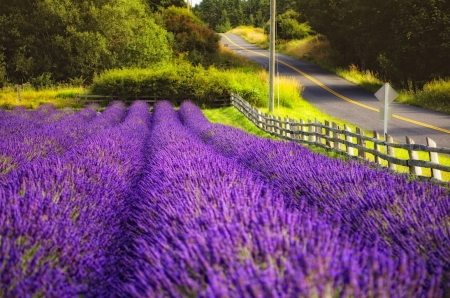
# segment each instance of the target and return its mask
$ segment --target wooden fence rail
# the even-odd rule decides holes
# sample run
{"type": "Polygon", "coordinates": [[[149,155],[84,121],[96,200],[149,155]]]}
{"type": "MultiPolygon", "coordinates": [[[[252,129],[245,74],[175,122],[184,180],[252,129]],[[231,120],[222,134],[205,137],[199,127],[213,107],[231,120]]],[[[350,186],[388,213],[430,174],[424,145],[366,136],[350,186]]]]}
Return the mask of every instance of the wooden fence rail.
{"type": "Polygon", "coordinates": [[[383,159],[387,161],[389,169],[395,170],[397,165],[408,167],[411,174],[422,176],[422,168],[427,168],[431,169],[431,180],[442,183],[442,178],[441,171],[450,172],[450,166],[439,164],[438,153],[443,154],[450,154],[450,148],[439,148],[433,140],[427,138],[427,145],[417,144],[410,138],[406,136],[406,143],[402,144],[394,143],[392,136],[387,134],[383,140],[379,133],[374,130],[373,137],[365,136],[363,131],[358,127],[354,133],[346,124],[342,129],[335,123],[331,123],[327,121],[323,124],[316,119],[315,121],[308,120],[308,123],[302,120],[298,120],[287,118],[283,119],[263,113],[249,104],[249,103],[236,94],[231,94],[231,104],[248,118],[252,122],[261,129],[271,134],[283,139],[304,143],[321,147],[330,150],[335,151],[353,158],[367,160],[369,154],[373,155],[374,162],[381,165],[383,159]],[[407,150],[410,159],[401,159],[394,156],[394,148],[399,148],[407,150]],[[419,151],[428,153],[429,161],[419,160],[418,153],[419,151]],[[373,149],[367,147],[368,143],[373,143],[373,149]],[[356,148],[357,154],[354,153],[356,148]]]}
{"type": "MultiPolygon", "coordinates": [[[[76,94],[76,99],[77,103],[81,103],[85,104],[90,103],[97,103],[101,105],[106,106],[110,102],[114,100],[120,100],[128,104],[138,99],[146,102],[153,106],[157,101],[168,99],[176,105],[180,105],[184,100],[189,99],[189,96],[185,95],[173,95],[168,98],[164,98],[160,96],[150,95],[137,95],[125,97],[121,96],[94,95],[85,93],[83,94],[76,94]]],[[[230,106],[231,104],[229,95],[224,95],[219,97],[216,97],[206,102],[206,106],[213,108],[223,107],[230,106]]]]}

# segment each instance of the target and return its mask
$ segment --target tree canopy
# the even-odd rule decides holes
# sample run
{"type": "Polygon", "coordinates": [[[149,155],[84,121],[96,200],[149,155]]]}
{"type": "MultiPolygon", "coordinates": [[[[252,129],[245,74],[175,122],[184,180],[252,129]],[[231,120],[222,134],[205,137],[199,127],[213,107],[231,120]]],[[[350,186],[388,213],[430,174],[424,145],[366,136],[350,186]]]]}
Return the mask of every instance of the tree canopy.
{"type": "Polygon", "coordinates": [[[140,0],[102,0],[86,1],[64,0],[0,0],[1,11],[0,16],[0,73],[3,68],[9,80],[18,83],[28,81],[32,78],[46,74],[51,75],[53,79],[59,81],[77,77],[82,77],[90,80],[96,72],[116,67],[142,67],[146,65],[171,59],[172,54],[170,46],[171,35],[164,29],[156,23],[149,13],[148,4],[140,0]]]}

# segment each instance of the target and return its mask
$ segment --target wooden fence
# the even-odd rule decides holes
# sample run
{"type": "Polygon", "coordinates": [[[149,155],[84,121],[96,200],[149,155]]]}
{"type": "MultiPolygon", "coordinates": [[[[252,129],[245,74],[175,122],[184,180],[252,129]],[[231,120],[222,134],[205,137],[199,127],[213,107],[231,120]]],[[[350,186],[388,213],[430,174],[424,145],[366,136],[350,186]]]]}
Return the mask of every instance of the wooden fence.
{"type": "MultiPolygon", "coordinates": [[[[76,94],[76,99],[77,103],[87,104],[88,103],[97,103],[103,106],[105,106],[110,102],[114,100],[120,100],[127,104],[130,104],[134,101],[139,99],[145,101],[151,105],[154,105],[158,101],[165,100],[169,100],[174,104],[178,106],[185,100],[191,98],[186,95],[174,95],[169,98],[164,98],[152,95],[133,96],[129,97],[118,96],[96,95],[90,95],[85,92],[84,94],[76,94]]],[[[216,108],[230,106],[231,104],[231,99],[229,95],[224,95],[219,97],[215,97],[210,100],[204,100],[206,106],[210,108],[216,108]]]]}
{"type": "Polygon", "coordinates": [[[427,145],[415,144],[411,138],[406,137],[406,143],[402,144],[394,143],[392,136],[387,134],[383,140],[379,133],[374,131],[372,137],[364,135],[364,132],[358,127],[354,133],[346,124],[343,129],[335,123],[331,123],[327,121],[323,124],[316,119],[314,122],[310,120],[306,122],[302,120],[296,120],[288,118],[283,119],[263,113],[249,104],[249,103],[236,94],[231,94],[231,104],[262,130],[283,139],[317,146],[343,154],[352,158],[368,160],[370,155],[373,155],[373,161],[381,166],[382,160],[387,161],[388,168],[395,171],[397,165],[408,167],[410,173],[422,177],[422,168],[427,168],[431,169],[431,180],[441,183],[443,183],[442,178],[441,171],[450,172],[450,166],[439,164],[438,153],[450,155],[450,148],[438,148],[433,140],[427,138],[427,145]],[[409,159],[401,159],[394,156],[394,148],[400,148],[408,151],[409,159]],[[429,161],[419,160],[418,151],[426,152],[429,157],[429,161]],[[366,147],[369,143],[373,144],[373,149],[366,147]]]}

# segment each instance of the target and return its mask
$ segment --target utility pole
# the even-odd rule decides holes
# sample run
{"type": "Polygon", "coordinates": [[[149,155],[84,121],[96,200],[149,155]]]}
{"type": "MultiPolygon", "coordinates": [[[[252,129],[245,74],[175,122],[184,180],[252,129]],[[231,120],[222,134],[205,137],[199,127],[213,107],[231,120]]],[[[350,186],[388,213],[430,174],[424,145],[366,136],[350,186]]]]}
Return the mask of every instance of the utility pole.
{"type": "Polygon", "coordinates": [[[274,108],[274,85],[275,63],[275,35],[276,29],[275,24],[276,4],[276,0],[270,0],[270,32],[269,53],[270,51],[269,60],[269,101],[268,106],[269,112],[273,112],[274,108]]]}

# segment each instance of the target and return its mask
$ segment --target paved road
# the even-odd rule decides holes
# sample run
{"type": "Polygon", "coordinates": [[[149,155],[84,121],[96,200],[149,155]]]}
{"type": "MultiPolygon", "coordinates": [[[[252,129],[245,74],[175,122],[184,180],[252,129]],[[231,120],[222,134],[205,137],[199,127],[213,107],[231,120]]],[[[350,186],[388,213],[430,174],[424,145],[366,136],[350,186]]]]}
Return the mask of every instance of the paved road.
{"type": "MultiPolygon", "coordinates": [[[[364,129],[372,131],[376,130],[383,135],[383,121],[379,119],[379,114],[378,110],[381,104],[373,94],[333,74],[307,62],[281,54],[277,54],[278,68],[280,75],[296,77],[304,87],[303,98],[320,110],[330,115],[354,124],[364,129]]],[[[445,147],[450,148],[450,115],[445,114],[394,102],[392,105],[395,118],[388,122],[388,134],[392,135],[397,142],[405,143],[405,136],[409,136],[418,144],[426,144],[426,136],[436,141],[438,147],[445,147]]],[[[222,34],[221,42],[240,54],[268,69],[269,61],[269,52],[247,42],[239,36],[234,34],[222,34]]]]}

